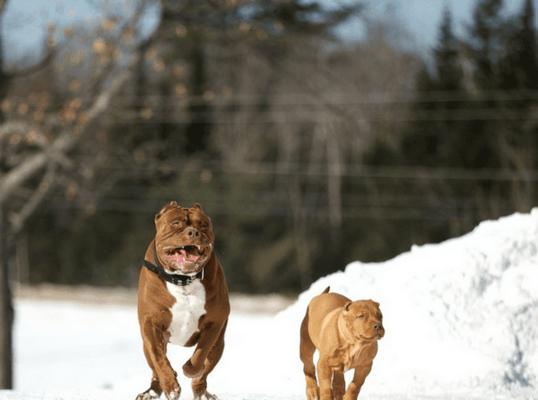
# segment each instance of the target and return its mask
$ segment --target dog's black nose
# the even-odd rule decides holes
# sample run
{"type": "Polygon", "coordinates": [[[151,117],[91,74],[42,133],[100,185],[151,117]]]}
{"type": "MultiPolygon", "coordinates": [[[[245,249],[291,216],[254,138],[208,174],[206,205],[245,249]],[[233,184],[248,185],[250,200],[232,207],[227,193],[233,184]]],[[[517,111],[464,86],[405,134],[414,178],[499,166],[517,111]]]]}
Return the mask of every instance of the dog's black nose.
{"type": "Polygon", "coordinates": [[[200,237],[200,233],[197,229],[192,227],[188,227],[187,230],[186,234],[191,238],[196,238],[200,237]]]}
{"type": "Polygon", "coordinates": [[[379,330],[380,330],[384,329],[381,323],[374,325],[374,329],[379,330]]]}

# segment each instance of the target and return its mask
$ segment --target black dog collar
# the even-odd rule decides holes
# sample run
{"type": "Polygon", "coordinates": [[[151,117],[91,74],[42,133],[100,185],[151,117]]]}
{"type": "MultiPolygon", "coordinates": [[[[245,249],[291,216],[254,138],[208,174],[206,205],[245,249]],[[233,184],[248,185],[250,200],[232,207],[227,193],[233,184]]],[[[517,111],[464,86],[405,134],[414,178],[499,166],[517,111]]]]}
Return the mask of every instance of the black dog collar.
{"type": "Polygon", "coordinates": [[[166,272],[162,266],[154,264],[144,259],[144,266],[161,277],[162,279],[175,285],[182,286],[186,286],[190,284],[195,280],[199,279],[202,280],[204,276],[204,269],[203,269],[195,275],[192,276],[186,275],[171,274],[166,272]]]}

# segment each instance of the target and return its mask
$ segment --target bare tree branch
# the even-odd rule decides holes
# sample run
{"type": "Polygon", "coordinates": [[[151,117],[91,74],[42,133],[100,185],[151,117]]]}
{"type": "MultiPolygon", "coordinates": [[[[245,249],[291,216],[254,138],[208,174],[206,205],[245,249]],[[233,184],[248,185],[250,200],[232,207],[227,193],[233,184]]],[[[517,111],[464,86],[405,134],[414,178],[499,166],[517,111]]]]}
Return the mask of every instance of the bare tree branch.
{"type": "Polygon", "coordinates": [[[84,114],[84,118],[76,133],[71,129],[64,130],[52,144],[48,148],[41,152],[30,157],[18,166],[8,172],[0,181],[0,205],[13,191],[46,165],[52,159],[59,158],[74,147],[88,131],[88,126],[98,118],[108,107],[113,96],[119,91],[130,75],[128,69],[120,74],[117,78],[113,80],[109,87],[98,96],[88,111],[84,114]]]}
{"type": "Polygon", "coordinates": [[[39,205],[53,185],[56,168],[54,164],[50,164],[45,174],[36,190],[34,190],[30,198],[18,213],[10,215],[10,222],[12,226],[12,233],[17,234],[23,227],[25,222],[28,218],[35,210],[39,205]]]}
{"type": "MultiPolygon", "coordinates": [[[[81,116],[78,126],[72,126],[63,129],[55,140],[44,150],[29,157],[19,165],[8,172],[0,179],[0,205],[9,197],[11,193],[47,165],[50,161],[66,160],[66,153],[73,149],[91,129],[88,128],[108,109],[112,99],[120,90],[131,75],[131,71],[142,55],[142,50],[149,46],[155,35],[151,35],[139,43],[134,49],[134,55],[130,61],[117,76],[106,83],[89,108],[81,116]]],[[[130,23],[136,25],[143,13],[145,3],[141,1],[130,23]]],[[[52,116],[49,122],[51,123],[58,118],[52,116]]],[[[22,124],[16,127],[22,129],[22,124]]]]}

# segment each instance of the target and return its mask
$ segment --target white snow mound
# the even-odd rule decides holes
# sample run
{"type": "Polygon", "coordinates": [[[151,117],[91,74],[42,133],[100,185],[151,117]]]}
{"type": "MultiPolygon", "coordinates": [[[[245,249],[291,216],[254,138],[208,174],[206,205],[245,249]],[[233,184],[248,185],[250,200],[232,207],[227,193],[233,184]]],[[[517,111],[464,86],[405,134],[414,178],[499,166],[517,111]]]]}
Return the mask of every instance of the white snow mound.
{"type": "MultiPolygon", "coordinates": [[[[277,317],[278,322],[297,332],[309,300],[330,285],[332,291],[341,293],[353,299],[373,299],[381,303],[386,334],[379,344],[380,350],[375,360],[373,369],[364,386],[364,393],[419,393],[432,395],[489,390],[493,393],[536,393],[538,380],[538,208],[527,214],[517,214],[494,221],[483,222],[469,234],[434,245],[416,246],[409,252],[383,263],[351,263],[345,270],[320,279],[301,295],[296,303],[277,317]]],[[[287,339],[281,338],[289,346],[288,351],[297,353],[298,339],[289,340],[289,329],[287,339]]]]}

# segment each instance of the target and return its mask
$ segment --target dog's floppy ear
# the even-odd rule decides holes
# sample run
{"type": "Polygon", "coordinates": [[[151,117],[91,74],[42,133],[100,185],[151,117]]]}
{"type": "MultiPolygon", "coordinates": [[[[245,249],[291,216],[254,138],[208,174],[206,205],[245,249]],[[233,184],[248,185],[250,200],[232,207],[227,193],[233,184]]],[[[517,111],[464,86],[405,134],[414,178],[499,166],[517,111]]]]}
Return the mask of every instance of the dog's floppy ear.
{"type": "Polygon", "coordinates": [[[155,216],[154,220],[155,222],[156,223],[161,216],[169,209],[173,207],[179,207],[178,203],[175,201],[170,201],[164,206],[162,208],[155,216]]]}

